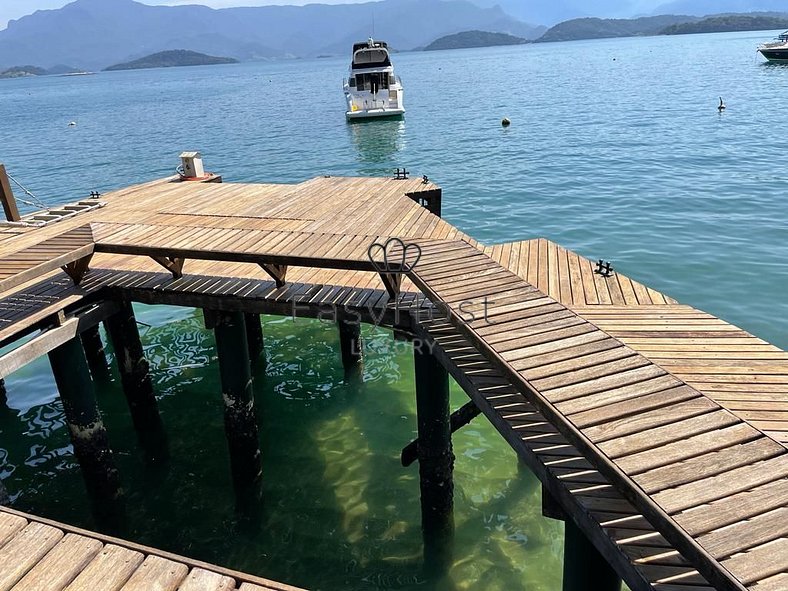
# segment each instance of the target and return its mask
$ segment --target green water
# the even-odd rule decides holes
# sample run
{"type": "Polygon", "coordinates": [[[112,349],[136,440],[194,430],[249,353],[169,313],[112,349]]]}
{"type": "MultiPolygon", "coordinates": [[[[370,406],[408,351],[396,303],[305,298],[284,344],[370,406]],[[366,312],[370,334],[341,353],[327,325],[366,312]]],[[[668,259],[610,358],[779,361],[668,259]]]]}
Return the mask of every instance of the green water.
{"type": "MultiPolygon", "coordinates": [[[[345,378],[340,358],[337,329],[332,323],[265,317],[264,326],[268,366],[254,376],[263,451],[263,514],[259,532],[238,524],[224,436],[218,369],[211,332],[204,329],[201,313],[189,309],[139,306],[137,315],[153,326],[140,329],[170,441],[171,460],[167,470],[147,466],[137,443],[116,373],[112,382],[99,385],[99,398],[127,496],[128,529],[122,535],[142,543],[311,589],[557,589],[561,578],[562,525],[541,517],[540,485],[483,417],[455,435],[455,558],[447,576],[439,582],[427,581],[422,569],[418,467],[401,468],[399,450],[416,435],[412,348],[381,329],[364,326],[365,356],[362,378],[345,378]]],[[[41,404],[25,399],[24,392],[56,392],[43,359],[14,375],[7,383],[14,409],[0,418],[6,455],[3,461],[5,484],[17,496],[16,507],[85,527],[101,527],[93,520],[80,475],[72,457],[59,401],[41,404]]],[[[454,383],[451,401],[456,408],[468,399],[454,383]]]]}

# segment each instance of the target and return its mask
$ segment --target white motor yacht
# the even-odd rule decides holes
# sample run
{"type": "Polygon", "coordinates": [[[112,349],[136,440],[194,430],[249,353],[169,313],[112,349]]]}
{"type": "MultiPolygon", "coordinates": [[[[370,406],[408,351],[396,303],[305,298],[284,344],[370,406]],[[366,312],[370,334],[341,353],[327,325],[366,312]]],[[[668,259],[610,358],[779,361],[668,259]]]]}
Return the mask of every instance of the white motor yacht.
{"type": "Polygon", "coordinates": [[[395,75],[387,44],[370,38],[367,42],[353,44],[353,55],[348,77],[344,82],[344,90],[347,103],[346,115],[349,120],[380,117],[398,117],[405,113],[401,80],[395,75]]]}

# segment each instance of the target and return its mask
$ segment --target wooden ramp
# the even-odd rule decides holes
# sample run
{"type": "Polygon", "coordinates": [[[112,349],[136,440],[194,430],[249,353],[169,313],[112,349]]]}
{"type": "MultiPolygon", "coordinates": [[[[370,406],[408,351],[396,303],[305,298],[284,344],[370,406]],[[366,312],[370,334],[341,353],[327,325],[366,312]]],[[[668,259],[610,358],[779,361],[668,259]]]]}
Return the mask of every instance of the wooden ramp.
{"type": "Polygon", "coordinates": [[[643,514],[674,547],[689,558],[703,576],[719,589],[743,590],[788,572],[788,523],[785,505],[788,493],[788,451],[784,446],[542,292],[472,246],[460,241],[421,241],[422,259],[409,277],[432,301],[444,304],[453,325],[489,361],[643,514]],[[697,537],[688,532],[683,520],[724,520],[720,529],[697,537]],[[779,500],[779,505],[763,507],[745,502],[756,494],[779,500]]]}
{"type": "Polygon", "coordinates": [[[295,587],[232,571],[148,548],[122,540],[101,535],[0,507],[0,591],[233,591],[300,591],[295,587]]]}

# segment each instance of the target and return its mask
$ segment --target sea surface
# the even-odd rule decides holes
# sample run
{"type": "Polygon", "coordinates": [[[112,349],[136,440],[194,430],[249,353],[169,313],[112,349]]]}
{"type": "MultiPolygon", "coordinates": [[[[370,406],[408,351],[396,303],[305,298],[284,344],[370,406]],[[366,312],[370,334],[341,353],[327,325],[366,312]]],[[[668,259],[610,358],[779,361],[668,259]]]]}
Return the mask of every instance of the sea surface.
{"type": "MultiPolygon", "coordinates": [[[[0,81],[0,162],[39,199],[53,205],[173,173],[181,150],[202,150],[208,168],[238,182],[297,182],[319,175],[389,175],[398,166],[428,177],[444,187],[444,217],[486,244],[544,236],[590,257],[610,259],[617,270],[687,303],[722,317],[782,347],[788,346],[788,173],[784,161],[788,67],[767,65],[755,52],[756,44],[775,35],[759,32],[589,41],[394,55],[395,65],[406,86],[405,120],[346,124],[341,89],[347,57],[163,70],[103,73],[93,76],[0,81]],[[499,122],[505,115],[513,124],[505,130],[499,122]],[[728,109],[717,113],[720,95],[728,109]]],[[[456,434],[456,541],[453,565],[442,582],[427,582],[422,570],[417,467],[401,468],[398,452],[416,433],[412,352],[384,331],[365,326],[366,357],[361,381],[344,379],[335,327],[315,321],[265,317],[267,366],[255,375],[264,462],[264,509],[259,530],[239,526],[230,479],[213,340],[195,309],[138,306],[138,317],[171,446],[171,462],[162,470],[145,465],[116,376],[96,386],[127,495],[127,537],[149,545],[316,590],[363,589],[496,589],[555,590],[561,586],[562,525],[540,517],[540,485],[483,418],[456,434]]],[[[0,473],[18,508],[85,527],[97,527],[69,443],[52,375],[44,358],[8,378],[9,408],[0,410],[0,473]]],[[[465,395],[453,384],[453,404],[462,404],[465,395]]]]}

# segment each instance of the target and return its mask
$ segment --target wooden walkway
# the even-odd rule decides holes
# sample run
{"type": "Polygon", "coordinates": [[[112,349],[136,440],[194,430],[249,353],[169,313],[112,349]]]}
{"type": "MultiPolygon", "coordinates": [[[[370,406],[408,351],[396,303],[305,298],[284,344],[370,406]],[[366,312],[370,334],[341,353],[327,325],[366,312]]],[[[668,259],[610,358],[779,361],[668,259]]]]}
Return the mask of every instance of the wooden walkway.
{"type": "Polygon", "coordinates": [[[741,330],[616,273],[607,278],[594,272],[590,261],[543,239],[483,247],[416,203],[420,191],[435,192],[435,186],[421,181],[321,178],[298,185],[194,185],[155,183],[104,197],[108,207],[40,229],[0,234],[0,280],[0,346],[29,331],[60,323],[80,305],[100,300],[107,292],[141,301],[279,313],[294,301],[311,310],[326,304],[392,310],[392,297],[418,321],[409,327],[439,344],[444,364],[633,589],[767,591],[788,588],[788,355],[741,330]],[[368,247],[393,235],[420,245],[422,257],[403,282],[380,270],[381,258],[368,258],[368,247]],[[66,265],[79,287],[55,269],[66,265]]]}
{"type": "Polygon", "coordinates": [[[233,591],[299,591],[297,588],[232,571],[148,548],[140,545],[86,531],[0,507],[0,591],[233,591]]]}

